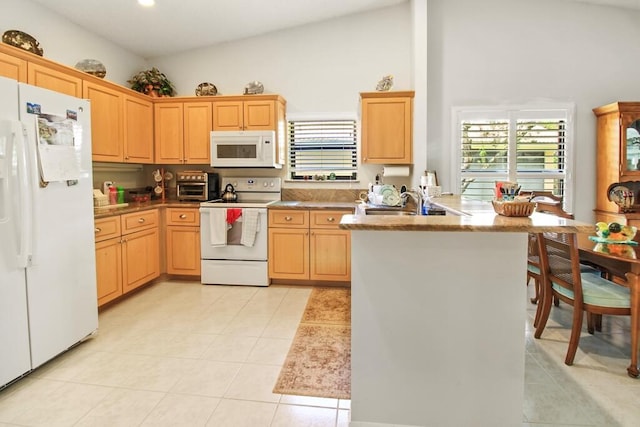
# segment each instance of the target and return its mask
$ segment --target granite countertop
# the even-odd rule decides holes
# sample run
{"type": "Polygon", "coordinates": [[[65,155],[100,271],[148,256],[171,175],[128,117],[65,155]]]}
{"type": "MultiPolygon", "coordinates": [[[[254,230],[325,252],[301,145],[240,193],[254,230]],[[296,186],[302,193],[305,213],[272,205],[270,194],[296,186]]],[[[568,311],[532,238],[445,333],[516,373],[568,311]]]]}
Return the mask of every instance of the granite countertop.
{"type": "Polygon", "coordinates": [[[201,202],[170,200],[153,200],[148,202],[129,202],[128,206],[120,207],[94,209],[94,217],[95,219],[136,212],[148,210],[156,208],[165,207],[195,208],[199,208],[201,202]]]}
{"type": "Polygon", "coordinates": [[[269,205],[268,209],[305,209],[328,210],[350,210],[353,212],[358,203],[354,202],[326,201],[280,201],[269,205]]]}
{"type": "Polygon", "coordinates": [[[448,211],[445,216],[391,215],[343,215],[339,228],[353,230],[408,231],[445,231],[490,232],[592,232],[593,224],[561,218],[553,215],[538,213],[534,213],[529,217],[508,217],[496,214],[490,202],[476,201],[463,198],[459,196],[444,196],[430,200],[433,204],[448,211]]]}

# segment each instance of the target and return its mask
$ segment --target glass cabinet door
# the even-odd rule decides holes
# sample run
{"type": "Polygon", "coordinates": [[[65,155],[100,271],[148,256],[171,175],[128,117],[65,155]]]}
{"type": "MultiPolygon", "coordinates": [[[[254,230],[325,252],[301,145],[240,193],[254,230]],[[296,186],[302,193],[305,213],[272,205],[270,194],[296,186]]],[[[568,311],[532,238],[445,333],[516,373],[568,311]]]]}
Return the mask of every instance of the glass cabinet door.
{"type": "Polygon", "coordinates": [[[622,119],[621,134],[621,171],[622,175],[640,175],[640,120],[637,116],[631,117],[623,115],[622,119]]]}

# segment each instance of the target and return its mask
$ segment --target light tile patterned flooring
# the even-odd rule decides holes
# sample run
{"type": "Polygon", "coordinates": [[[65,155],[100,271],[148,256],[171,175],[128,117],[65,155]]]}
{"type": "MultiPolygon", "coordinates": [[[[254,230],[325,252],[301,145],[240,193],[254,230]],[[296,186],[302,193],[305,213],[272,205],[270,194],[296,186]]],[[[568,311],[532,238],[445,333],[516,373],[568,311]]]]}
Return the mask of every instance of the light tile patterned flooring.
{"type": "MultiPolygon", "coordinates": [[[[272,390],[310,293],[310,288],[272,286],[267,288],[207,286],[192,282],[171,281],[158,283],[101,312],[98,335],[38,369],[29,376],[0,392],[0,426],[157,426],[348,427],[350,401],[314,398],[273,394],[272,390]]],[[[627,377],[625,371],[628,360],[628,320],[605,318],[603,333],[593,337],[585,334],[574,367],[562,365],[571,310],[563,308],[553,310],[553,320],[540,341],[532,338],[531,320],[536,306],[528,309],[525,404],[523,408],[523,426],[640,426],[640,382],[627,377]]]]}

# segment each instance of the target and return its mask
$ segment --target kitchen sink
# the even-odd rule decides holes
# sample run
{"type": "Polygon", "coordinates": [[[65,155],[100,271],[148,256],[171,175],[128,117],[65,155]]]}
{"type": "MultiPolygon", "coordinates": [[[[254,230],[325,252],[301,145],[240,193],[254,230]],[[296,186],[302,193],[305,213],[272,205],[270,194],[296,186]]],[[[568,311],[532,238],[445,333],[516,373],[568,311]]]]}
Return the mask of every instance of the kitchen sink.
{"type": "Polygon", "coordinates": [[[365,213],[367,214],[365,215],[380,215],[403,216],[415,216],[417,212],[402,210],[394,210],[388,209],[390,210],[382,209],[376,210],[366,209],[365,213]]]}

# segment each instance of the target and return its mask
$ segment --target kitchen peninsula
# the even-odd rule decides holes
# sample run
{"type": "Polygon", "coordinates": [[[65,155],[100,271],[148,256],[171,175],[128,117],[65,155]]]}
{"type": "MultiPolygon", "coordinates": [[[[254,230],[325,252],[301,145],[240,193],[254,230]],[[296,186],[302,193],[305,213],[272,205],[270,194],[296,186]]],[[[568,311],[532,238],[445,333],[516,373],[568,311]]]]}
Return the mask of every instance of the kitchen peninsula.
{"type": "Polygon", "coordinates": [[[351,427],[386,426],[521,426],[524,389],[527,232],[592,232],[593,225],[537,213],[523,218],[498,216],[489,202],[469,201],[456,196],[437,198],[437,205],[448,210],[446,216],[347,215],[342,218],[340,227],[351,231],[352,257],[352,376],[351,427]]]}

